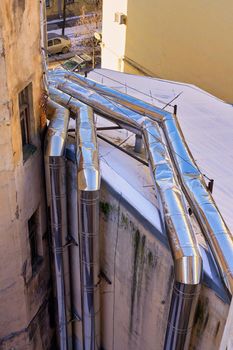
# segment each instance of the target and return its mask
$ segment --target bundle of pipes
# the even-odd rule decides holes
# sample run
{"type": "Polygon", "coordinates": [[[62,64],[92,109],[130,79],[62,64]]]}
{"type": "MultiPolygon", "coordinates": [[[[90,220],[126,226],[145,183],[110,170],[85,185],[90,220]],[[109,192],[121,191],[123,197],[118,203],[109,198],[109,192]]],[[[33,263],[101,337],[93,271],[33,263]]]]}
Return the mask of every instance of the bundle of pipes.
{"type": "Polygon", "coordinates": [[[66,78],[82,87],[90,88],[101,93],[101,95],[112,99],[122,105],[127,107],[131,110],[148,117],[159,122],[163,130],[174,166],[177,172],[180,184],[190,206],[196,217],[204,235],[213,253],[218,266],[219,270],[229,294],[232,295],[233,291],[233,237],[220,213],[212,196],[206,186],[205,181],[195,162],[187,145],[176,116],[170,113],[124,93],[117,91],[91,80],[74,73],[65,74],[65,71],[58,71],[54,73],[61,77],[66,78]]]}
{"type": "MultiPolygon", "coordinates": [[[[68,329],[71,321],[68,308],[70,302],[66,296],[69,282],[65,282],[68,267],[67,250],[68,237],[67,226],[65,164],[64,153],[69,117],[68,107],[76,117],[76,146],[77,150],[76,154],[77,174],[76,178],[78,191],[77,196],[77,211],[79,236],[75,231],[70,242],[76,246],[79,241],[80,270],[76,266],[71,268],[75,273],[71,274],[73,322],[77,318],[78,295],[76,282],[80,276],[81,282],[82,315],[83,349],[100,349],[99,318],[99,218],[99,200],[100,178],[97,142],[92,108],[72,99],[65,94],[50,88],[50,94],[53,100],[48,102],[48,115],[51,119],[48,129],[45,146],[45,157],[46,179],[48,204],[50,211],[51,232],[53,243],[53,257],[55,281],[54,286],[56,296],[57,318],[57,341],[59,349],[67,349],[72,347],[68,329]]],[[[77,348],[77,321],[73,323],[73,349],[77,348]]],[[[74,256],[77,252],[76,249],[70,249],[71,265],[76,261],[74,256]]]]}
{"type": "MultiPolygon", "coordinates": [[[[211,196],[206,188],[204,180],[197,167],[188,149],[176,118],[169,113],[133,97],[119,92],[72,73],[67,75],[63,69],[49,73],[49,79],[51,86],[56,86],[59,90],[50,87],[50,96],[62,105],[67,106],[74,113],[81,109],[78,100],[92,107],[96,113],[135,133],[143,136],[149,161],[150,169],[161,199],[168,236],[174,261],[175,273],[175,282],[170,309],[164,349],[187,349],[189,345],[189,339],[199,291],[199,285],[201,280],[202,262],[186,206],[187,199],[211,247],[228,290],[231,294],[233,290],[232,274],[233,248],[232,238],[211,196]],[[168,144],[163,144],[163,136],[168,144]]],[[[90,344],[88,335],[83,331],[83,338],[84,349],[98,349],[99,339],[90,344]]],[[[83,213],[91,202],[86,192],[80,194],[80,205],[83,213]]],[[[82,277],[82,293],[84,309],[88,308],[88,290],[83,287],[88,280],[82,277]]],[[[83,328],[89,329],[97,340],[98,336],[94,331],[95,327],[93,322],[86,326],[83,313],[83,328]]],[[[92,236],[80,243],[80,247],[85,246],[85,253],[93,246],[89,246],[92,236]]],[[[98,231],[97,227],[87,228],[87,232],[98,231]]],[[[91,216],[99,220],[96,208],[91,216]]],[[[86,180],[92,172],[88,171],[82,178],[86,180]]],[[[88,266],[88,277],[91,272],[91,265],[88,266]]],[[[84,250],[80,255],[83,260],[85,255],[84,250]]],[[[97,164],[97,152],[95,152],[95,163],[97,164]]],[[[79,216],[79,222],[83,222],[83,218],[79,216]]],[[[83,135],[83,141],[89,134],[83,135]]],[[[95,286],[98,284],[95,274],[95,286]]],[[[98,247],[97,239],[94,244],[98,247]]],[[[85,273],[82,267],[80,272],[85,273]]],[[[82,261],[80,266],[85,266],[82,261]]],[[[86,228],[82,227],[80,232],[86,228]]]]}

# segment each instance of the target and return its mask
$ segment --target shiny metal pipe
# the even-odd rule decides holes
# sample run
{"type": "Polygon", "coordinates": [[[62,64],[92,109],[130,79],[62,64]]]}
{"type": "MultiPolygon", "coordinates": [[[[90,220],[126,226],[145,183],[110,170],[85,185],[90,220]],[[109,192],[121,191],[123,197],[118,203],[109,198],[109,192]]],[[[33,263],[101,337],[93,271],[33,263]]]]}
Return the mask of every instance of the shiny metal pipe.
{"type": "Polygon", "coordinates": [[[164,212],[166,226],[170,245],[173,257],[175,274],[175,281],[173,289],[164,346],[164,350],[188,350],[195,311],[199,295],[202,272],[202,261],[195,236],[185,204],[185,199],[178,182],[168,153],[161,136],[157,123],[149,119],[145,119],[143,126],[143,135],[145,142],[153,179],[158,190],[162,203],[162,208],[164,212]]]}
{"type": "MultiPolygon", "coordinates": [[[[174,171],[170,162],[166,149],[163,144],[159,129],[155,122],[145,118],[143,125],[143,134],[150,162],[150,166],[155,183],[161,197],[165,214],[165,219],[168,232],[169,240],[174,260],[175,272],[175,277],[177,285],[197,286],[200,282],[201,277],[202,263],[195,238],[185,207],[184,199],[176,179],[174,175],[174,171]]],[[[188,335],[179,334],[179,324],[182,324],[184,316],[180,313],[176,314],[175,322],[172,318],[174,314],[172,308],[174,308],[172,303],[169,318],[169,324],[178,324],[178,329],[168,326],[166,339],[174,338],[171,334],[171,330],[175,334],[174,349],[179,349],[179,344],[185,340],[188,345],[188,335]]],[[[197,297],[189,300],[189,305],[184,299],[183,304],[188,309],[187,315],[191,326],[192,324],[192,314],[189,313],[190,308],[195,309],[197,297]]],[[[106,112],[111,115],[111,108],[107,108],[106,112]]],[[[173,292],[172,300],[176,297],[173,292]]]]}
{"type": "Polygon", "coordinates": [[[165,339],[164,350],[188,350],[189,348],[190,339],[196,307],[199,295],[200,289],[200,285],[189,285],[175,282],[173,288],[171,303],[166,334],[165,339]]]}
{"type": "Polygon", "coordinates": [[[176,282],[191,285],[199,284],[201,279],[202,265],[202,260],[199,251],[196,239],[185,204],[185,199],[178,182],[167,151],[162,139],[158,125],[150,119],[145,119],[143,126],[143,134],[153,179],[162,201],[162,210],[164,211],[165,223],[167,228],[169,241],[174,261],[175,277],[176,282]]]}
{"type": "Polygon", "coordinates": [[[173,154],[175,164],[181,175],[181,180],[185,194],[191,208],[195,215],[209,245],[217,263],[219,270],[228,291],[232,296],[233,290],[233,238],[231,233],[220,213],[214,200],[211,193],[208,190],[203,176],[197,167],[189,149],[186,143],[177,119],[176,116],[166,116],[164,123],[164,132],[173,154]]]}
{"type": "Polygon", "coordinates": [[[84,103],[88,105],[94,109],[96,113],[106,118],[111,121],[117,123],[124,128],[132,132],[137,134],[141,134],[140,125],[139,121],[143,118],[136,113],[131,111],[123,106],[119,106],[113,102],[88,89],[82,87],[65,79],[62,73],[57,74],[55,73],[51,76],[50,72],[50,83],[58,89],[63,92],[84,103]],[[108,112],[111,111],[111,113],[108,112]]]}
{"type": "Polygon", "coordinates": [[[110,97],[119,103],[143,115],[146,115],[154,120],[158,120],[157,116],[160,115],[160,122],[163,127],[164,132],[173,162],[176,168],[180,183],[188,201],[195,215],[205,237],[208,242],[216,261],[221,275],[225,285],[231,295],[233,294],[233,236],[221,215],[213,198],[211,193],[207,189],[204,179],[196,164],[186,143],[176,116],[170,113],[160,109],[150,104],[132,97],[126,94],[119,92],[88,79],[74,73],[68,73],[66,76],[74,82],[85,87],[91,88],[106,96],[110,97]]]}
{"type": "MultiPolygon", "coordinates": [[[[66,107],[76,115],[77,166],[77,202],[76,207],[78,212],[79,254],[81,261],[77,262],[77,247],[71,247],[71,265],[72,274],[71,276],[73,313],[75,318],[78,318],[80,299],[77,282],[80,277],[80,267],[81,269],[81,291],[82,307],[81,311],[82,317],[82,328],[83,350],[97,350],[100,346],[100,342],[99,287],[98,283],[99,279],[99,201],[100,175],[97,143],[93,112],[92,108],[82,103],[53,87],[49,87],[49,92],[53,99],[60,104],[66,107]]],[[[74,348],[79,346],[77,339],[80,335],[78,324],[75,321],[73,327],[74,348]]],[[[72,237],[77,244],[77,232],[74,232],[76,219],[72,218],[71,230],[73,229],[72,237]]]]}
{"type": "Polygon", "coordinates": [[[47,131],[45,143],[45,157],[46,179],[48,212],[50,213],[51,238],[52,248],[52,259],[55,301],[56,305],[57,341],[59,349],[64,350],[68,349],[67,318],[67,307],[69,306],[67,298],[68,280],[69,276],[68,253],[65,247],[67,242],[67,223],[66,200],[66,181],[65,160],[64,155],[66,135],[69,121],[69,114],[68,110],[62,107],[53,101],[49,100],[48,105],[49,114],[52,110],[53,117],[51,120],[47,131]]]}
{"type": "MultiPolygon", "coordinates": [[[[130,95],[125,94],[98,83],[90,79],[88,79],[80,75],[74,73],[68,72],[70,73],[65,74],[65,78],[77,83],[81,86],[88,87],[98,92],[102,95],[112,98],[120,104],[142,115],[148,115],[148,110],[150,111],[150,115],[153,116],[154,120],[158,122],[163,122],[163,117],[167,112],[161,109],[149,104],[145,107],[145,102],[141,100],[130,95]]],[[[60,70],[60,74],[62,74],[60,70]]]]}
{"type": "Polygon", "coordinates": [[[82,325],[82,315],[81,286],[81,270],[80,245],[78,225],[78,217],[77,213],[78,211],[77,204],[78,206],[77,195],[77,167],[76,162],[71,160],[67,159],[66,165],[67,171],[67,196],[68,216],[68,220],[69,234],[71,239],[70,252],[70,272],[71,290],[72,320],[73,318],[72,327],[72,332],[73,346],[72,350],[78,350],[82,349],[82,332],[83,334],[82,325]]]}
{"type": "Polygon", "coordinates": [[[81,268],[81,281],[83,333],[83,350],[96,350],[100,349],[100,302],[99,279],[100,272],[99,259],[99,201],[100,175],[97,140],[94,121],[93,109],[87,106],[85,110],[80,110],[79,118],[76,121],[76,142],[77,152],[76,154],[77,168],[78,204],[78,209],[80,244],[81,268]]]}

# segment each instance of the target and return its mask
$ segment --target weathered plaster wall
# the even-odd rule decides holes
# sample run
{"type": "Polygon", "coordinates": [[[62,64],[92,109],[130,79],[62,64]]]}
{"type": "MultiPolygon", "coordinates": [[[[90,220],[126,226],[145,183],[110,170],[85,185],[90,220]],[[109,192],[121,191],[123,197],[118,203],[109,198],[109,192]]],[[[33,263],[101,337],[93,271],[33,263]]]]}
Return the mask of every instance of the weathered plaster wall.
{"type": "Polygon", "coordinates": [[[22,349],[48,349],[54,329],[48,325],[48,305],[51,289],[48,256],[47,228],[45,206],[43,163],[41,148],[40,104],[42,91],[42,72],[40,48],[40,1],[33,2],[25,0],[1,0],[0,5],[0,72],[1,76],[0,85],[1,96],[0,105],[0,242],[0,348],[5,349],[13,348],[22,349]],[[18,93],[30,83],[32,83],[33,107],[33,116],[31,122],[32,143],[37,149],[24,163],[23,158],[18,99],[18,93]],[[39,248],[42,259],[36,272],[32,274],[28,233],[28,221],[37,208],[39,212],[39,248]],[[40,334],[40,330],[47,324],[47,331],[40,334]]]}

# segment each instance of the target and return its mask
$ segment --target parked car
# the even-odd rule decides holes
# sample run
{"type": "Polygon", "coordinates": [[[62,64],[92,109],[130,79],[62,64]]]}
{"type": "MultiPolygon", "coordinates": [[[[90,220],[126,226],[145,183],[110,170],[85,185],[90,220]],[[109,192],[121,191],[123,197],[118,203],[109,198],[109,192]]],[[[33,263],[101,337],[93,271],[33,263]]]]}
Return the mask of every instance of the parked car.
{"type": "Polygon", "coordinates": [[[83,54],[77,55],[76,55],[70,59],[64,62],[62,65],[65,69],[70,71],[79,72],[83,71],[86,69],[90,68],[92,63],[92,58],[88,55],[84,53],[83,54]]]}
{"type": "Polygon", "coordinates": [[[60,35],[55,33],[48,33],[48,54],[65,53],[69,52],[69,50],[71,46],[71,42],[70,38],[64,35],[60,35]]]}

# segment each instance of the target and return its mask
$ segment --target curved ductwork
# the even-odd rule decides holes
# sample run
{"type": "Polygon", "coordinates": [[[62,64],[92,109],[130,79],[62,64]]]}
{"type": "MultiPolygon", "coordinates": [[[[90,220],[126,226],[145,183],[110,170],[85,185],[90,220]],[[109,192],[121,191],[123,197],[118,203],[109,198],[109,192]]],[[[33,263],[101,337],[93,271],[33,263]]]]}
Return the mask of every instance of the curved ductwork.
{"type": "MultiPolygon", "coordinates": [[[[152,175],[162,200],[164,215],[170,244],[174,261],[175,273],[175,283],[172,298],[166,338],[165,345],[165,349],[187,349],[189,342],[190,331],[192,327],[194,313],[199,292],[199,285],[201,277],[202,266],[202,262],[195,237],[185,205],[185,199],[180,189],[167,151],[163,144],[161,134],[156,122],[146,118],[140,118],[140,116],[134,114],[134,119],[138,124],[136,130],[140,131],[144,138],[149,160],[152,175]]],[[[117,114],[115,122],[119,123],[132,113],[129,109],[118,106],[102,97],[67,80],[63,80],[61,72],[59,75],[58,84],[59,89],[84,102],[92,106],[96,112],[103,115],[100,111],[104,110],[105,116],[112,120],[112,111],[116,109],[117,114]]],[[[53,81],[56,81],[56,76],[53,74],[53,81]]],[[[126,126],[132,125],[127,121],[126,126]]]]}
{"type": "Polygon", "coordinates": [[[123,93],[119,92],[73,73],[65,76],[80,85],[91,88],[121,104],[143,115],[146,115],[156,121],[160,121],[170,150],[170,155],[173,159],[179,178],[182,189],[185,194],[190,206],[193,211],[205,237],[213,253],[223,280],[227,289],[232,296],[233,292],[233,237],[219,211],[210,192],[207,190],[205,181],[194,160],[186,143],[177,119],[175,115],[160,109],[150,104],[123,93]]]}
{"type": "Polygon", "coordinates": [[[55,302],[57,317],[56,316],[57,328],[57,341],[59,349],[64,350],[68,349],[67,317],[69,302],[67,298],[67,290],[69,278],[69,271],[67,243],[67,221],[66,198],[66,175],[64,151],[69,119],[69,111],[50,99],[47,106],[48,110],[48,114],[51,118],[45,141],[45,161],[46,181],[47,199],[48,211],[50,218],[51,241],[52,249],[52,263],[53,269],[55,302]]]}
{"type": "Polygon", "coordinates": [[[184,197],[176,178],[175,173],[162,139],[158,125],[153,121],[149,119],[145,119],[143,126],[143,134],[149,158],[149,163],[156,186],[159,190],[165,217],[165,221],[174,262],[175,278],[166,334],[164,349],[169,350],[188,349],[189,345],[194,316],[199,295],[202,269],[202,262],[193,230],[190,221],[184,201],[184,197]]]}
{"type": "MultiPolygon", "coordinates": [[[[79,299],[75,283],[80,272],[81,278],[82,319],[83,345],[83,350],[96,350],[100,349],[100,303],[99,280],[100,269],[99,264],[99,205],[100,173],[98,155],[98,148],[94,120],[94,116],[92,108],[72,98],[68,95],[50,86],[49,91],[50,96],[60,104],[67,107],[76,117],[76,144],[77,182],[77,190],[78,229],[79,233],[72,237],[75,242],[79,241],[79,252],[81,259],[80,264],[81,272],[77,266],[72,266],[73,275],[71,275],[73,314],[77,316],[79,299]]],[[[71,264],[76,261],[75,257],[76,249],[71,249],[71,264]]],[[[74,322],[73,330],[74,338],[78,336],[77,322],[74,322]]]]}

